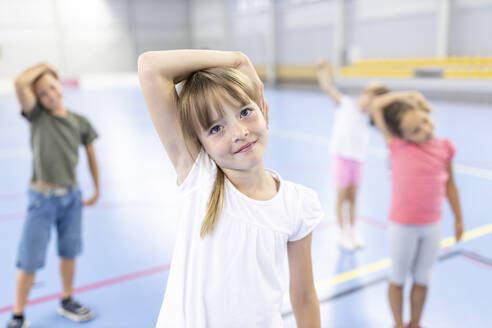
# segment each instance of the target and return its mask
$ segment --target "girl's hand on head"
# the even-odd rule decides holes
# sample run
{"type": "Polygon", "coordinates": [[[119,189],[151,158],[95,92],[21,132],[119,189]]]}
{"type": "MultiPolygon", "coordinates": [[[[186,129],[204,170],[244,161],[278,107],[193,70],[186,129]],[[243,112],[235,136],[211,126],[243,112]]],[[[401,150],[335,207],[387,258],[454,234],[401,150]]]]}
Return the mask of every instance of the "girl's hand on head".
{"type": "Polygon", "coordinates": [[[410,98],[416,102],[423,110],[429,113],[431,112],[431,108],[425,97],[419,92],[412,92],[409,94],[409,98],[410,98]]]}
{"type": "Polygon", "coordinates": [[[462,220],[456,220],[455,225],[455,237],[457,242],[461,240],[462,238],[463,233],[463,229],[462,220]]]}

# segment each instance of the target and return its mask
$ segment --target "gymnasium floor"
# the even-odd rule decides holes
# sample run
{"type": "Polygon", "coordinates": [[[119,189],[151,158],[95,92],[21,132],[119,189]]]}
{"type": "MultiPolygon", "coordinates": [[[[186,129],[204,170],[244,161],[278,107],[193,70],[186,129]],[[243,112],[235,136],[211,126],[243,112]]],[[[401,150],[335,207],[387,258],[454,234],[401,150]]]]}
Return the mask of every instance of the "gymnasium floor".
{"type": "MultiPolygon", "coordinates": [[[[155,324],[165,290],[174,241],[176,202],[173,170],[156,135],[139,89],[130,87],[93,90],[66,89],[65,100],[67,107],[84,114],[92,121],[101,136],[96,143],[103,194],[96,206],[85,209],[84,228],[85,250],[78,263],[75,297],[95,310],[97,318],[81,325],[70,322],[56,314],[60,284],[54,238],[50,244],[46,267],[38,273],[26,313],[33,327],[151,327],[155,324]]],[[[333,204],[334,194],[329,149],[329,142],[334,110],[328,98],[319,92],[269,89],[266,93],[271,108],[270,137],[265,166],[276,169],[284,178],[316,189],[327,214],[313,236],[313,265],[321,306],[323,327],[392,327],[392,321],[386,298],[386,278],[389,266],[386,233],[390,183],[387,157],[382,137],[372,130],[371,147],[359,196],[360,229],[366,238],[367,248],[354,254],[341,252],[336,245],[333,204]]],[[[453,235],[453,219],[448,203],[444,205],[442,256],[435,269],[422,322],[424,327],[492,327],[490,308],[492,301],[492,234],[491,193],[492,189],[491,106],[433,102],[437,135],[451,138],[456,143],[455,173],[463,208],[467,240],[455,246],[446,238],[453,235]]],[[[15,284],[15,257],[26,208],[26,191],[31,168],[28,124],[22,119],[14,95],[0,97],[0,328],[10,316],[15,284]]],[[[85,155],[82,149],[78,170],[80,186],[87,198],[93,190],[85,155]]],[[[283,308],[286,327],[295,327],[295,321],[288,304],[283,308]]]]}

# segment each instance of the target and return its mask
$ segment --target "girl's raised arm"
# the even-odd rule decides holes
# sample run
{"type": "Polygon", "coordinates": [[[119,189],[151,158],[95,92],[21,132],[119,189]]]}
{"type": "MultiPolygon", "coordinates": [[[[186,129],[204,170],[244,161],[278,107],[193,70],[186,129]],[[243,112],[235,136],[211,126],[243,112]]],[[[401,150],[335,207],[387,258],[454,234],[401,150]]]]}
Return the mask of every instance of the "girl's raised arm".
{"type": "Polygon", "coordinates": [[[317,73],[318,83],[321,89],[329,95],[338,106],[341,102],[342,98],[342,94],[336,88],[333,83],[332,71],[329,62],[325,59],[323,59],[317,63],[317,73]]]}
{"type": "Polygon", "coordinates": [[[171,51],[154,51],[141,54],[138,60],[138,73],[141,86],[153,123],[175,169],[178,175],[178,183],[182,182],[190,170],[199,151],[198,147],[187,149],[178,119],[178,96],[174,85],[186,79],[193,71],[214,67],[239,67],[243,62],[245,56],[238,52],[232,52],[205,50],[173,50],[171,51]]]}

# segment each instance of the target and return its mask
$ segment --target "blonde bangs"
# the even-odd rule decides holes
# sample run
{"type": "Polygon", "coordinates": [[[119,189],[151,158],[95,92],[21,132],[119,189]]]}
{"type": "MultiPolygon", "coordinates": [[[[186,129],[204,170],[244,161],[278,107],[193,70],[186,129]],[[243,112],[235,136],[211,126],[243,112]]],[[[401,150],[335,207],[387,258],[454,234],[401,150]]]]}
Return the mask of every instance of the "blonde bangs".
{"type": "Polygon", "coordinates": [[[258,97],[249,79],[240,72],[231,68],[213,68],[196,72],[187,80],[179,97],[180,103],[181,124],[183,129],[192,132],[196,135],[201,131],[209,129],[215,119],[219,119],[224,116],[224,104],[232,106],[244,106],[252,102],[258,103],[258,97]]]}

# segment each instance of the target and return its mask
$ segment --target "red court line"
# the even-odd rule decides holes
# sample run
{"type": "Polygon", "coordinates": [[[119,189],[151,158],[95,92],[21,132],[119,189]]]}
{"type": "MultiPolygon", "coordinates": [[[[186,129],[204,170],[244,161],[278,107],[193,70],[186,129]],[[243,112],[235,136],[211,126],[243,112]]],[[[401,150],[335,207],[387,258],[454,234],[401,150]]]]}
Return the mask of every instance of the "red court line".
{"type": "Polygon", "coordinates": [[[0,195],[0,202],[11,200],[27,198],[26,195],[26,193],[9,193],[11,194],[6,194],[0,195]]]}
{"type": "MultiPolygon", "coordinates": [[[[75,288],[73,292],[74,294],[78,294],[113,285],[133,280],[151,275],[156,273],[168,271],[170,267],[170,264],[160,266],[137,272],[117,277],[110,279],[97,282],[83,286],[75,288]]],[[[62,294],[59,293],[52,294],[36,298],[28,301],[26,306],[30,306],[39,304],[47,302],[54,300],[60,299],[62,294]]],[[[11,312],[13,309],[13,305],[9,305],[0,308],[0,314],[7,312],[11,312]]]]}
{"type": "Polygon", "coordinates": [[[365,222],[378,228],[385,229],[383,230],[387,229],[387,223],[383,221],[371,218],[365,217],[359,217],[358,219],[365,222]]]}
{"type": "Polygon", "coordinates": [[[482,256],[480,254],[470,251],[465,251],[467,252],[462,252],[461,255],[467,260],[475,264],[477,264],[481,266],[490,270],[492,270],[492,263],[486,261],[481,259],[482,256]],[[471,254],[466,254],[469,253],[471,254]],[[472,256],[475,255],[477,256],[472,256]]]}
{"type": "Polygon", "coordinates": [[[26,213],[24,212],[16,212],[12,213],[4,214],[0,215],[0,222],[12,220],[24,218],[26,213]]]}

